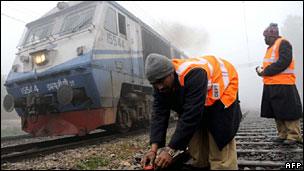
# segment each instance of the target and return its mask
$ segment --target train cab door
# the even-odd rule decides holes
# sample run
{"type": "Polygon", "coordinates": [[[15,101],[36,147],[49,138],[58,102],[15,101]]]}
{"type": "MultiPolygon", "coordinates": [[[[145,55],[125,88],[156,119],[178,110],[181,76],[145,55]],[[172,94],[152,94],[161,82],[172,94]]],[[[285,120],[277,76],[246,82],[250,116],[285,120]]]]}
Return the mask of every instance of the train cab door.
{"type": "Polygon", "coordinates": [[[132,82],[136,84],[142,84],[142,79],[139,79],[139,77],[142,78],[143,70],[143,63],[141,63],[140,59],[140,43],[139,45],[140,39],[140,34],[139,36],[140,30],[139,25],[131,20],[127,23],[127,29],[129,37],[128,38],[130,39],[128,39],[130,46],[130,51],[129,49],[132,66],[132,82]]]}

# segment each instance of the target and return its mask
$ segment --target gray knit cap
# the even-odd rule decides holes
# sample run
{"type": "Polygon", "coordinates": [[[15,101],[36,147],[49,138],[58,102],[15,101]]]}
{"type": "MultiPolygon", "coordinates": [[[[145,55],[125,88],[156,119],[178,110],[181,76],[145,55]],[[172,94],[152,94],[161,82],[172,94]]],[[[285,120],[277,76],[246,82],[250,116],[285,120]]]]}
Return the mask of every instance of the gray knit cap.
{"type": "Polygon", "coordinates": [[[264,30],[263,35],[265,36],[278,37],[279,35],[279,33],[278,24],[274,23],[270,23],[270,25],[264,30]]]}
{"type": "Polygon", "coordinates": [[[170,59],[162,55],[154,53],[150,53],[146,59],[145,64],[145,71],[146,77],[150,82],[152,84],[156,82],[159,79],[163,78],[168,75],[172,72],[174,71],[174,67],[170,59]]]}

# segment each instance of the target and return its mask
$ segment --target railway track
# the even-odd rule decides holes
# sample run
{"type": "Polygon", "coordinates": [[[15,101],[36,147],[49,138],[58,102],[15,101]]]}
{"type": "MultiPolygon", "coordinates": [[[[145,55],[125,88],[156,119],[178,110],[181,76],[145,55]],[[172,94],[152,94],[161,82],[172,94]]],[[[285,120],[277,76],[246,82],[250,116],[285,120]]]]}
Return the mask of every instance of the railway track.
{"type": "Polygon", "coordinates": [[[1,137],[1,141],[4,142],[2,141],[7,141],[18,140],[27,138],[31,138],[32,136],[28,134],[23,134],[25,135],[11,136],[5,137],[1,137]]]}
{"type": "MultiPolygon", "coordinates": [[[[282,143],[272,141],[277,135],[276,127],[274,119],[267,119],[256,116],[250,116],[254,114],[246,112],[241,122],[240,127],[235,137],[236,141],[237,154],[238,158],[238,164],[239,170],[284,170],[288,169],[286,163],[290,163],[289,167],[292,165],[290,162],[296,162],[302,165],[298,168],[294,168],[296,167],[296,163],[294,163],[293,168],[289,169],[303,170],[303,144],[285,145],[282,143]]],[[[303,123],[301,120],[301,128],[303,128],[303,123]]],[[[188,170],[190,169],[186,166],[184,170],[188,170]]],[[[200,170],[197,168],[190,168],[196,170],[200,170]]],[[[177,166],[179,163],[176,163],[177,166]]]]}
{"type": "MultiPolygon", "coordinates": [[[[277,137],[276,127],[274,119],[267,119],[259,117],[247,116],[241,123],[239,130],[236,137],[237,144],[238,164],[240,170],[272,170],[285,169],[287,162],[296,162],[301,163],[302,166],[298,169],[303,169],[303,144],[288,145],[284,145],[283,143],[274,142],[273,138],[277,137]]],[[[303,125],[301,121],[301,128],[303,128],[303,125]]]]}
{"type": "Polygon", "coordinates": [[[122,134],[116,132],[108,131],[96,133],[81,137],[71,137],[63,138],[52,140],[31,143],[9,146],[1,148],[1,163],[6,162],[14,162],[19,161],[25,159],[36,157],[44,155],[63,150],[67,149],[71,149],[79,147],[84,146],[110,141],[118,138],[122,138],[128,136],[135,135],[143,133],[147,131],[147,129],[139,129],[126,133],[122,134]]]}
{"type": "MultiPolygon", "coordinates": [[[[236,136],[239,170],[272,170],[285,169],[286,162],[298,162],[303,164],[303,144],[287,145],[273,141],[273,138],[277,136],[275,123],[273,119],[267,119],[251,116],[248,114],[242,121],[238,132],[236,136]]],[[[15,146],[1,148],[1,163],[6,161],[13,162],[24,159],[45,155],[53,152],[99,143],[104,143],[119,138],[143,133],[147,133],[147,129],[142,129],[123,134],[118,134],[111,132],[105,132],[97,133],[84,137],[71,137],[36,143],[31,143],[15,146]]],[[[301,128],[303,127],[302,120],[301,122],[301,128]]],[[[303,169],[303,165],[299,169],[303,169]]],[[[174,126],[172,123],[170,127],[174,126]]]]}

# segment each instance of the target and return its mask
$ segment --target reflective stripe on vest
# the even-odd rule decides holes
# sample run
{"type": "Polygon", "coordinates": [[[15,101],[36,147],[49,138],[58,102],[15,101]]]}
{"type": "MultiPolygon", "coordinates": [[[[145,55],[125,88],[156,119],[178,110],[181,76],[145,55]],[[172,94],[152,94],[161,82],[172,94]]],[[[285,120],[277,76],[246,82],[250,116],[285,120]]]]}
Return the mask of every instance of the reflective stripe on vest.
{"type": "MultiPolygon", "coordinates": [[[[290,64],[285,70],[280,73],[273,76],[264,76],[263,79],[264,84],[286,84],[290,85],[295,84],[295,77],[294,72],[295,74],[294,67],[294,61],[293,58],[290,64]]],[[[266,52],[266,54],[263,61],[263,67],[265,68],[273,63],[277,62],[279,58],[279,48],[282,40],[285,40],[282,38],[278,38],[275,42],[272,48],[271,46],[266,52]]]]}
{"type": "Polygon", "coordinates": [[[271,62],[272,63],[276,62],[276,59],[272,58],[264,58],[263,62],[271,62]]]}
{"type": "MultiPolygon", "coordinates": [[[[184,86],[184,79],[189,72],[193,69],[196,68],[200,68],[204,69],[207,73],[208,79],[208,88],[205,105],[208,106],[212,105],[215,101],[224,98],[224,101],[225,106],[229,106],[232,104],[236,97],[236,91],[230,91],[235,89],[230,89],[226,95],[225,93],[225,98],[224,93],[230,82],[228,70],[229,68],[226,67],[226,61],[223,60],[219,58],[217,58],[213,56],[205,56],[207,57],[203,57],[187,59],[179,60],[181,59],[173,59],[173,64],[175,68],[175,70],[179,78],[179,79],[181,86],[184,86]]],[[[234,69],[230,70],[234,72],[234,69]]]]}
{"type": "Polygon", "coordinates": [[[215,57],[220,64],[220,68],[222,73],[222,76],[224,84],[224,89],[226,89],[229,83],[229,78],[228,71],[223,62],[220,58],[215,57]]]}
{"type": "Polygon", "coordinates": [[[185,62],[181,64],[176,72],[178,73],[176,74],[180,74],[187,69],[190,65],[195,64],[206,64],[207,62],[207,61],[202,59],[202,60],[195,61],[191,61],[185,62]]]}
{"type": "Polygon", "coordinates": [[[203,69],[207,72],[208,86],[208,92],[207,90],[205,105],[210,106],[214,104],[217,100],[221,100],[225,107],[229,107],[233,103],[237,97],[238,85],[238,78],[237,73],[233,66],[229,62],[214,56],[205,56],[203,57],[194,58],[188,59],[173,59],[172,62],[174,66],[176,72],[181,86],[184,86],[184,80],[186,76],[192,69],[199,68],[203,69]]]}
{"type": "Polygon", "coordinates": [[[282,72],[279,74],[294,74],[294,70],[288,69],[289,68],[286,69],[282,72]]]}
{"type": "MultiPolygon", "coordinates": [[[[213,68],[211,64],[205,59],[201,58],[193,58],[197,60],[198,61],[188,61],[181,64],[176,71],[177,74],[180,75],[191,65],[194,64],[200,64],[204,65],[207,64],[210,71],[210,77],[212,77],[213,73],[213,68]]],[[[210,79],[208,77],[208,90],[211,89],[212,85],[212,83],[210,79]]]]}
{"type": "MultiPolygon", "coordinates": [[[[273,63],[278,61],[278,58],[276,58],[273,56],[270,57],[272,58],[264,58],[263,62],[266,62],[273,63]]],[[[294,70],[288,69],[289,68],[286,69],[282,72],[280,73],[282,73],[285,74],[283,73],[288,74],[294,74],[294,70]]],[[[275,50],[274,48],[272,52],[275,52],[276,48],[275,50]]]]}

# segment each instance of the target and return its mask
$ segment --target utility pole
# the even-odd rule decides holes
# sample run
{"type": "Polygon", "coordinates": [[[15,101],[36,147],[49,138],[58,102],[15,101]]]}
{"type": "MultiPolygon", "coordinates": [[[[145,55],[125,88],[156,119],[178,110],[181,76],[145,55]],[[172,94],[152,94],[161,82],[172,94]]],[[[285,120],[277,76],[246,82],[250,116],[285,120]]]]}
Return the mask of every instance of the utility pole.
{"type": "Polygon", "coordinates": [[[245,5],[245,1],[242,1],[243,7],[243,13],[244,19],[245,33],[246,40],[247,52],[248,62],[250,62],[250,56],[249,49],[248,36],[247,31],[246,16],[245,5]]]}

